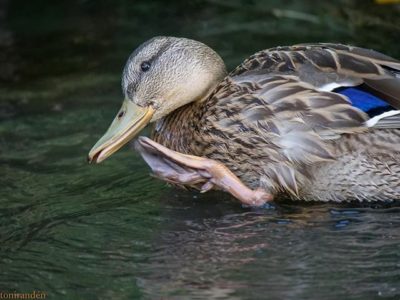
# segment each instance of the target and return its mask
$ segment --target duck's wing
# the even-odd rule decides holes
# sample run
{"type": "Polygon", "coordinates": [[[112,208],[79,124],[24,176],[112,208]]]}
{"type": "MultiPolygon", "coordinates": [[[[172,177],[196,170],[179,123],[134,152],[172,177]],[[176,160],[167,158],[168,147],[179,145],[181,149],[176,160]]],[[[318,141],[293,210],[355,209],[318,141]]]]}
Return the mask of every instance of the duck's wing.
{"type": "MultiPolygon", "coordinates": [[[[265,148],[260,151],[267,152],[268,156],[277,161],[287,160],[296,163],[311,163],[335,158],[330,144],[325,141],[340,138],[341,134],[361,132],[367,130],[365,123],[369,118],[367,114],[353,106],[347,97],[337,93],[320,91],[308,83],[301,81],[298,77],[290,75],[247,74],[227,78],[224,86],[213,96],[214,102],[207,111],[207,119],[213,127],[209,134],[216,135],[213,139],[218,140],[218,135],[233,142],[239,141],[245,145],[266,144],[265,148]]],[[[252,147],[255,151],[259,151],[258,147],[252,147]]]]}
{"type": "Polygon", "coordinates": [[[373,51],[339,45],[303,45],[263,51],[248,59],[229,76],[212,97],[206,116],[213,126],[208,131],[212,141],[220,147],[228,147],[231,154],[239,149],[238,155],[244,152],[250,157],[246,159],[252,163],[262,160],[267,167],[265,173],[269,182],[274,182],[273,187],[280,186],[294,195],[298,194],[297,182],[309,176],[306,172],[307,166],[335,158],[334,144],[329,140],[338,139],[343,134],[351,134],[366,131],[370,127],[400,128],[399,112],[400,108],[400,63],[393,59],[373,51]],[[379,119],[374,119],[363,107],[370,103],[370,99],[353,101],[339,88],[367,86],[387,96],[384,101],[391,112],[379,119]],[[361,103],[361,107],[354,106],[354,102],[361,103]],[[223,143],[229,138],[229,145],[223,143]]]}

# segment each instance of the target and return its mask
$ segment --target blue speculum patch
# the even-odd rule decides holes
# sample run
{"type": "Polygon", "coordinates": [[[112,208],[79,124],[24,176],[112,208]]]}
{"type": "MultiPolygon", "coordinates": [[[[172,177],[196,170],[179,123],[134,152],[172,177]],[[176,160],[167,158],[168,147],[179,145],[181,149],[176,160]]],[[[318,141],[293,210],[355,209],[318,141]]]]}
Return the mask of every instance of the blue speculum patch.
{"type": "Polygon", "coordinates": [[[356,87],[342,87],[344,88],[339,88],[335,90],[335,92],[344,95],[348,97],[352,103],[352,105],[367,113],[371,117],[378,115],[382,113],[393,109],[385,100],[378,97],[360,88],[356,87]]]}

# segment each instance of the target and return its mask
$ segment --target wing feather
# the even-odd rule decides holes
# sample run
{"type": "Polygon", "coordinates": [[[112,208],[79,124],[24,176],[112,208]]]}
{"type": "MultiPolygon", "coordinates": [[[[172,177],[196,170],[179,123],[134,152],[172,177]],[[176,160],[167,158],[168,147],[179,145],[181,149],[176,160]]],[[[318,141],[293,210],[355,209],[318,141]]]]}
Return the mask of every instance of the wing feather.
{"type": "Polygon", "coordinates": [[[340,138],[344,134],[352,134],[365,131],[368,127],[379,128],[400,128],[400,62],[392,58],[372,50],[337,44],[304,44],[288,47],[279,47],[258,52],[246,60],[231,73],[213,97],[213,110],[210,116],[214,133],[222,132],[231,138],[231,144],[226,146],[234,153],[245,145],[249,150],[250,162],[260,159],[269,161],[265,173],[270,182],[275,182],[277,187],[282,187],[295,197],[298,193],[298,181],[307,180],[306,166],[329,160],[335,159],[336,153],[331,140],[340,138]],[[368,121],[368,115],[353,106],[347,97],[328,90],[342,86],[356,86],[363,84],[375,93],[380,95],[399,111],[368,121]],[[261,142],[263,146],[253,145],[261,142]]]}
{"type": "Polygon", "coordinates": [[[229,146],[233,154],[239,148],[245,147],[251,150],[252,161],[259,159],[270,161],[271,170],[264,172],[278,186],[284,187],[290,194],[297,195],[298,191],[296,180],[300,180],[304,175],[301,170],[304,166],[335,159],[335,153],[332,143],[328,140],[338,138],[341,134],[359,132],[366,130],[365,123],[368,117],[365,113],[352,106],[346,97],[332,92],[321,92],[311,85],[292,75],[266,75],[244,74],[228,78],[224,85],[234,86],[235,92],[228,97],[223,93],[216,93],[214,97],[219,99],[213,106],[213,111],[208,118],[212,121],[213,133],[217,135],[219,131],[230,137],[229,146]],[[249,81],[253,82],[253,88],[249,90],[249,81]],[[264,146],[252,146],[258,143],[264,146]]]}

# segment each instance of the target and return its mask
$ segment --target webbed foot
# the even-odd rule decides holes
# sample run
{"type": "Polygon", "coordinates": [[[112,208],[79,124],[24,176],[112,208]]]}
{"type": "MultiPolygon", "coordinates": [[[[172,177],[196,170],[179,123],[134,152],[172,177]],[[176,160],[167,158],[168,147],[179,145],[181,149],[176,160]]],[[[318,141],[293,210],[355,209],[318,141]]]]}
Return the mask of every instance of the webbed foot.
{"type": "Polygon", "coordinates": [[[214,160],[202,157],[184,154],[171,150],[152,140],[146,137],[139,137],[135,144],[136,149],[148,164],[156,177],[173,184],[180,186],[190,186],[204,192],[214,188],[220,189],[230,193],[244,204],[255,206],[260,206],[265,203],[273,200],[273,195],[261,189],[253,190],[249,188],[234,174],[223,164],[214,160]]]}

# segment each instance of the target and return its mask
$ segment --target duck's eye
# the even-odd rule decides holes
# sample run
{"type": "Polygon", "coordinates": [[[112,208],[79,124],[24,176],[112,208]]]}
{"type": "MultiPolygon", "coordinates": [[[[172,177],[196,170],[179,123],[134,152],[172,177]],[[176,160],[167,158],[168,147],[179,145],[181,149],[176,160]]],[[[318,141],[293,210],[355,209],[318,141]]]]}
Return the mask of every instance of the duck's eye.
{"type": "Polygon", "coordinates": [[[118,115],[118,117],[119,119],[123,117],[125,113],[125,111],[120,111],[118,115]]]}
{"type": "Polygon", "coordinates": [[[150,68],[151,64],[148,62],[142,62],[141,66],[141,70],[144,72],[148,71],[150,68]]]}

